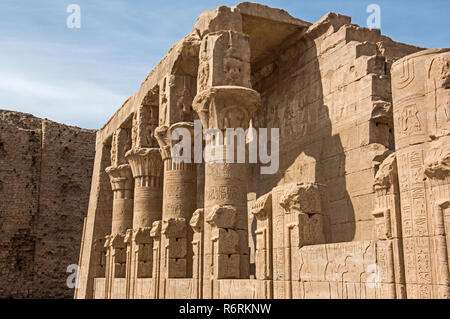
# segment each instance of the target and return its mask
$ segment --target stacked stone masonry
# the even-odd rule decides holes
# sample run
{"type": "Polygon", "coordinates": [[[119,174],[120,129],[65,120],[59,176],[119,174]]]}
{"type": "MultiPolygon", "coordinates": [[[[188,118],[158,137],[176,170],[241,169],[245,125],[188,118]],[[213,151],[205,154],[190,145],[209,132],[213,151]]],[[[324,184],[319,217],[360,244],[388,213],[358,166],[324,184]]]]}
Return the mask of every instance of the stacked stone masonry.
{"type": "Polygon", "coordinates": [[[67,126],[46,120],[39,119],[27,114],[0,110],[0,298],[73,298],[73,290],[66,285],[67,278],[76,269],[67,270],[70,265],[77,265],[84,220],[88,206],[93,163],[95,151],[95,131],[86,130],[67,126]]]}
{"type": "MultiPolygon", "coordinates": [[[[450,220],[449,158],[450,140],[449,78],[450,49],[428,50],[396,42],[374,30],[352,25],[350,17],[329,13],[314,24],[291,17],[287,12],[252,3],[242,3],[234,7],[222,7],[202,14],[189,35],[174,45],[147,77],[136,94],[130,97],[98,133],[91,196],[80,256],[81,276],[75,298],[443,298],[449,297],[449,256],[450,220]],[[280,167],[276,174],[260,175],[262,164],[211,161],[201,164],[178,162],[171,158],[177,141],[171,139],[176,128],[182,128],[193,135],[196,119],[201,122],[204,130],[213,128],[227,134],[227,128],[279,128],[280,167]]],[[[205,145],[223,158],[229,156],[222,146],[206,141],[205,145]]]]}

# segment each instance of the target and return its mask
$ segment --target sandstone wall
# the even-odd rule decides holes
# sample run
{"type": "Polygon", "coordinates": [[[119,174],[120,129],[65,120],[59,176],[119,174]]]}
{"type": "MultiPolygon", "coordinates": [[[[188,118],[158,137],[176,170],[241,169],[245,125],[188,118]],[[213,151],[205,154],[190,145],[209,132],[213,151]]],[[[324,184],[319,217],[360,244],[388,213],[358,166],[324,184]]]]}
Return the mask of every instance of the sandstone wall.
{"type": "Polygon", "coordinates": [[[78,263],[79,252],[84,219],[88,206],[95,142],[95,132],[67,126],[46,120],[36,118],[31,115],[7,111],[0,111],[0,298],[72,298],[73,290],[66,287],[66,280],[69,274],[65,272],[69,265],[78,263]]]}
{"type": "Polygon", "coordinates": [[[371,214],[374,204],[373,181],[377,168],[381,161],[395,149],[393,128],[389,69],[392,61],[421,49],[415,47],[397,43],[381,35],[379,30],[371,30],[352,25],[349,17],[329,14],[310,27],[306,34],[297,34],[287,41],[275,60],[262,63],[254,67],[253,81],[255,89],[262,94],[263,103],[254,120],[255,127],[280,127],[280,167],[278,175],[256,175],[254,190],[258,197],[270,191],[274,186],[294,182],[317,183],[327,185],[330,204],[331,242],[340,242],[370,240],[374,238],[373,231],[374,222],[371,214]]]}

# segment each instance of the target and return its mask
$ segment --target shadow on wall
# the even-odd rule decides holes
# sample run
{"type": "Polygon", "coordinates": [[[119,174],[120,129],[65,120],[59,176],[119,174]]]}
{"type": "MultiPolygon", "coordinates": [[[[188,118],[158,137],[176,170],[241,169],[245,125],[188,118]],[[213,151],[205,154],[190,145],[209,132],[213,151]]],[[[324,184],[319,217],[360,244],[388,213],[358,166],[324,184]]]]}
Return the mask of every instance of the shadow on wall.
{"type": "MultiPolygon", "coordinates": [[[[261,175],[255,170],[256,179],[250,184],[249,191],[257,194],[257,198],[269,192],[277,186],[295,182],[302,182],[322,184],[328,186],[328,195],[330,202],[330,214],[336,213],[338,209],[343,223],[331,225],[331,243],[353,241],[355,234],[355,212],[347,188],[345,176],[346,157],[340,135],[332,135],[332,121],[330,115],[331,110],[324,102],[324,93],[322,85],[321,72],[315,43],[312,39],[302,38],[280,53],[275,61],[265,62],[262,67],[254,69],[254,88],[262,95],[262,105],[254,117],[253,121],[255,128],[280,128],[280,167],[278,173],[274,175],[261,175]]],[[[256,226],[255,221],[252,225],[252,236],[256,226]]]]}

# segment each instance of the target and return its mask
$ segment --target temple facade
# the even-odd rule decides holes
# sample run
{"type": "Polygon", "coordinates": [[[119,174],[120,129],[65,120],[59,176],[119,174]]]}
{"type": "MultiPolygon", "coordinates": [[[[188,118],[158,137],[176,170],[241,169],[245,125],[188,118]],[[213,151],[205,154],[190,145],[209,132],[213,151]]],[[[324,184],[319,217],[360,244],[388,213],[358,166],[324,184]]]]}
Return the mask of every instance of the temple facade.
{"type": "Polygon", "coordinates": [[[129,98],[98,133],[89,207],[81,243],[79,281],[74,298],[148,298],[161,299],[258,298],[262,299],[347,298],[449,298],[450,198],[450,49],[425,49],[396,42],[376,31],[351,24],[351,17],[330,13],[314,24],[294,18],[285,11],[251,3],[242,3],[234,7],[223,7],[201,14],[190,34],[174,45],[147,77],[136,94],[129,98]],[[260,173],[269,164],[260,157],[258,162],[228,160],[239,156],[237,146],[229,152],[223,144],[199,140],[217,157],[211,161],[195,161],[192,153],[180,161],[173,156],[179,140],[173,138],[180,130],[196,136],[195,123],[201,123],[203,132],[213,129],[228,137],[230,128],[279,130],[276,141],[268,133],[272,153],[279,149],[279,168],[273,175],[260,173]]]}

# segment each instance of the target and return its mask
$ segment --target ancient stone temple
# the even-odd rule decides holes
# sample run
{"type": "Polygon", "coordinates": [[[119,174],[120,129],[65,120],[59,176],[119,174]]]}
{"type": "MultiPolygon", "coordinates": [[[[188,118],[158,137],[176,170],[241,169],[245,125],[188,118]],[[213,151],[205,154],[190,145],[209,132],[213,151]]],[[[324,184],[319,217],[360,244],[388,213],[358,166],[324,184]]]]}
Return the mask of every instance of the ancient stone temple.
{"type": "Polygon", "coordinates": [[[330,13],[313,24],[292,17],[285,11],[251,3],[243,3],[233,7],[223,7],[201,14],[190,34],[174,45],[143,82],[138,92],[130,97],[98,133],[90,203],[81,246],[79,284],[74,298],[295,298],[449,298],[450,196],[450,49],[428,50],[396,42],[374,30],[352,25],[350,17],[330,13]],[[255,138],[250,132],[266,132],[268,145],[258,144],[258,161],[251,161],[251,151],[240,162],[239,142],[229,145],[202,138],[203,133],[213,130],[229,140],[234,140],[230,129],[239,129],[249,132],[243,141],[249,151],[255,138]],[[276,171],[267,173],[269,153],[280,156],[276,171]],[[180,155],[180,140],[193,146],[194,151],[180,155]],[[205,162],[197,146],[215,155],[205,162]]]}

